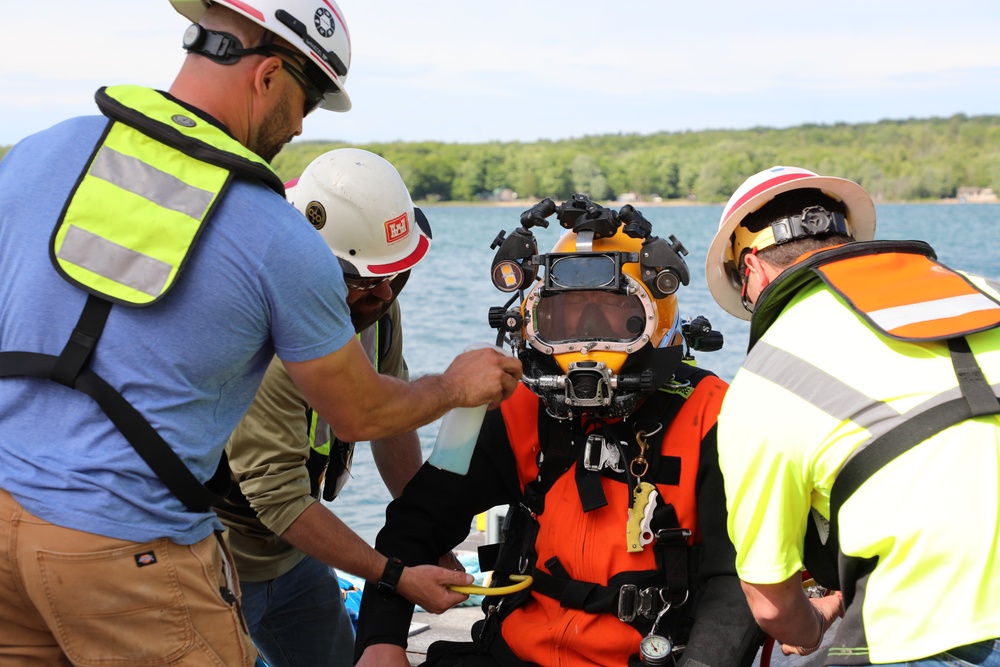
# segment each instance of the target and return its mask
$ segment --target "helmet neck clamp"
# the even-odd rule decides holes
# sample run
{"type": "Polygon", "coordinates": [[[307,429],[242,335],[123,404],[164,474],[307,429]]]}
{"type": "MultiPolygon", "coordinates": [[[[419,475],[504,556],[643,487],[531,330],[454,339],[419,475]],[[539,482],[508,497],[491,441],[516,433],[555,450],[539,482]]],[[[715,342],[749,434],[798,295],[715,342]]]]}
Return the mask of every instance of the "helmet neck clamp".
{"type": "Polygon", "coordinates": [[[609,418],[624,417],[632,413],[643,399],[659,387],[669,382],[684,356],[681,346],[658,348],[647,346],[631,358],[618,374],[613,373],[604,363],[585,361],[571,363],[568,373],[563,373],[550,357],[530,348],[523,348],[519,356],[524,366],[522,381],[543,401],[549,414],[558,419],[568,419],[585,413],[593,418],[609,418]]]}

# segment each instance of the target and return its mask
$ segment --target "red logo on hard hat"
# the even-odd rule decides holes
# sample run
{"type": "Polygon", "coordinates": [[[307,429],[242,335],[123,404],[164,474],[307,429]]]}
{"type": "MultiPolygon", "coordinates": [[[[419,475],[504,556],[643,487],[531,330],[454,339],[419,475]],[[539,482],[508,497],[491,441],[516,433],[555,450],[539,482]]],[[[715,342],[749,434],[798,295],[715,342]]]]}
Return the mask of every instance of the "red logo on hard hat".
{"type": "Polygon", "coordinates": [[[386,237],[387,243],[392,243],[400,240],[408,236],[410,228],[407,214],[403,213],[398,217],[385,222],[386,237]]]}

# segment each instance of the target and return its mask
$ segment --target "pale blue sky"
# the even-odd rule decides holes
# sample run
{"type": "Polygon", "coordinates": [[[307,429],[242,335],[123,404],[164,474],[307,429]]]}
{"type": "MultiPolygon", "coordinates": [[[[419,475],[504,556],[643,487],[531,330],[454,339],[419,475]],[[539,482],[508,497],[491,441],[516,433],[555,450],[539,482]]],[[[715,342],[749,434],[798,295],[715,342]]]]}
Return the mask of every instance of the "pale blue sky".
{"type": "MultiPolygon", "coordinates": [[[[499,3],[476,0],[340,0],[354,44],[354,60],[346,83],[355,107],[346,114],[318,111],[306,119],[302,140],[338,139],[350,142],[439,140],[448,142],[529,141],[599,134],[790,126],[806,123],[860,122],[934,116],[1000,114],[1000,3],[995,0],[955,0],[945,3],[920,0],[687,0],[509,0],[499,3]]],[[[93,93],[101,84],[136,83],[167,89],[184,55],[179,43],[187,22],[164,0],[10,2],[3,10],[5,56],[0,62],[0,146],[12,143],[67,116],[95,112],[93,93]]]]}

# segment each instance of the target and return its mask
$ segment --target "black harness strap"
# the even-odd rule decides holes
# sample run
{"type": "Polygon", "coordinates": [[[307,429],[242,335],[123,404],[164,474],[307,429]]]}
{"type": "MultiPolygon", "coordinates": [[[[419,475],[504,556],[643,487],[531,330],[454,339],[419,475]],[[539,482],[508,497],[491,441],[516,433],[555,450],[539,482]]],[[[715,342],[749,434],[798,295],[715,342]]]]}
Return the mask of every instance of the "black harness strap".
{"type": "Polygon", "coordinates": [[[53,369],[52,380],[74,389],[78,377],[87,364],[102,333],[112,305],[110,301],[89,294],[79,320],[62,352],[59,356],[53,369]]]}
{"type": "MultiPolygon", "coordinates": [[[[555,557],[544,563],[550,574],[536,568],[532,573],[533,580],[532,591],[559,601],[562,607],[583,610],[589,613],[607,613],[618,616],[621,606],[624,585],[626,596],[630,590],[628,585],[632,585],[633,589],[660,588],[662,583],[660,576],[655,570],[621,573],[615,576],[608,586],[570,578],[568,573],[555,557]]],[[[658,595],[650,595],[651,606],[642,613],[652,619],[663,605],[658,595]]]]}
{"type": "Polygon", "coordinates": [[[952,360],[963,396],[968,404],[972,417],[995,414],[1000,413],[1000,402],[987,382],[983,373],[970,349],[967,339],[963,338],[949,339],[948,344],[952,360]]]}
{"type": "Polygon", "coordinates": [[[52,380],[90,396],[133,448],[164,484],[190,511],[205,512],[220,499],[229,485],[230,477],[227,459],[223,454],[215,474],[206,486],[200,483],[171,448],[148,422],[117,390],[86,366],[101,335],[112,303],[90,294],[74,331],[59,357],[42,353],[12,352],[0,352],[0,377],[24,376],[52,380]]]}
{"type": "Polygon", "coordinates": [[[575,482],[582,509],[586,513],[607,506],[608,501],[603,488],[599,471],[589,470],[584,463],[584,448],[578,448],[576,458],[575,482]]]}
{"type": "Polygon", "coordinates": [[[574,462],[573,452],[578,440],[584,436],[575,419],[559,420],[548,417],[543,402],[539,400],[538,430],[541,459],[537,479],[525,485],[524,496],[526,509],[532,514],[536,516],[544,511],[544,496],[555,482],[574,462]]]}

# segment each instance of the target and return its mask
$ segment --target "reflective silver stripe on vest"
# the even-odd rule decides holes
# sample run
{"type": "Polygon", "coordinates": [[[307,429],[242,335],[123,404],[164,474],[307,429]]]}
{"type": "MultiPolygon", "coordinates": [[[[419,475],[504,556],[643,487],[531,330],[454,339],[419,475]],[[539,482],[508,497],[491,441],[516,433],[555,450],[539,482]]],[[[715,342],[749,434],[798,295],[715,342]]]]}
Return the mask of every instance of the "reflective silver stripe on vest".
{"type": "Polygon", "coordinates": [[[136,158],[128,156],[104,146],[96,157],[91,168],[90,174],[146,199],[164,208],[184,214],[196,220],[202,220],[215,194],[211,192],[189,185],[169,174],[153,167],[136,158]]]}
{"type": "Polygon", "coordinates": [[[744,368],[785,389],[840,421],[850,420],[867,428],[884,421],[898,419],[899,412],[883,402],[872,398],[856,390],[835,377],[796,356],[759,340],[744,363],[744,368]]]}
{"type": "Polygon", "coordinates": [[[104,238],[70,224],[67,230],[64,241],[57,254],[60,259],[79,266],[101,276],[110,278],[133,289],[154,297],[160,294],[170,274],[172,266],[164,262],[114,243],[104,238]]]}
{"type": "Polygon", "coordinates": [[[977,293],[888,308],[869,312],[869,315],[875,323],[885,331],[891,331],[900,327],[931,320],[955,317],[978,311],[1000,308],[996,303],[982,294],[977,293]]]}
{"type": "MultiPolygon", "coordinates": [[[[903,422],[941,404],[961,397],[961,389],[956,386],[932,397],[903,414],[883,401],[871,398],[800,358],[759,340],[742,366],[749,371],[797,396],[839,421],[849,420],[868,431],[870,435],[869,439],[854,451],[848,460],[864,449],[873,440],[903,422]]],[[[991,386],[995,392],[1000,392],[1000,383],[991,386]]]]}

